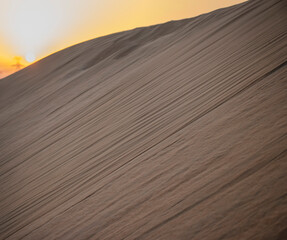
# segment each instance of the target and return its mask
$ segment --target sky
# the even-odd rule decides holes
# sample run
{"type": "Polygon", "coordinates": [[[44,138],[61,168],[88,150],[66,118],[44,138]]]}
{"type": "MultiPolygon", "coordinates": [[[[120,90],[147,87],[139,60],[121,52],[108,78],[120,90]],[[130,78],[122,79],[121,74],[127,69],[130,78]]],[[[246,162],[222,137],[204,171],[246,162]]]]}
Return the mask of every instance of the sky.
{"type": "Polygon", "coordinates": [[[62,49],[87,40],[113,33],[134,28],[167,22],[167,21],[193,17],[205,13],[221,8],[244,2],[243,0],[0,0],[0,78],[4,77],[42,58],[62,49]]]}

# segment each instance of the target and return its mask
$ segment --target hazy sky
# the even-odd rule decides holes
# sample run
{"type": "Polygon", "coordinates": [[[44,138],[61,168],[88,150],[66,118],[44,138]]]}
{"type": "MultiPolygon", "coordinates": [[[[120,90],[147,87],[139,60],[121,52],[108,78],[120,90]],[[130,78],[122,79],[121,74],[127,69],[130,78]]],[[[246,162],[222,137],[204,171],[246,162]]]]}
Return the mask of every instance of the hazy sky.
{"type": "Polygon", "coordinates": [[[138,27],[161,23],[171,20],[193,17],[220,8],[236,4],[245,1],[241,0],[0,0],[0,77],[14,71],[15,67],[11,67],[16,63],[15,56],[21,57],[20,63],[25,65],[44,57],[54,52],[83,41],[107,34],[138,27]]]}

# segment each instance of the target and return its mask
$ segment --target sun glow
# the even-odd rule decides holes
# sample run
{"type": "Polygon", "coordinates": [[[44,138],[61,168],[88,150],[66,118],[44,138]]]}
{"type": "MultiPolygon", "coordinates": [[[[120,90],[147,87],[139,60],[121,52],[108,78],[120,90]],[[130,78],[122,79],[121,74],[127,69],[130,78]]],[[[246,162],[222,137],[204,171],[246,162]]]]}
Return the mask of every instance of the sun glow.
{"type": "Polygon", "coordinates": [[[42,55],[45,50],[52,41],[56,40],[57,36],[61,34],[61,24],[63,24],[60,10],[56,4],[56,1],[25,0],[20,2],[16,0],[12,0],[7,10],[8,19],[6,26],[6,31],[7,37],[12,45],[15,46],[18,55],[26,56],[26,59],[30,61],[37,56],[42,55]],[[31,52],[35,53],[32,58],[31,52]]]}
{"type": "Polygon", "coordinates": [[[28,55],[27,53],[25,57],[26,61],[27,61],[31,63],[35,61],[36,59],[35,55],[32,53],[28,53],[28,55]]]}
{"type": "Polygon", "coordinates": [[[109,0],[102,1],[98,0],[0,0],[0,78],[14,71],[19,70],[19,67],[15,68],[14,56],[22,56],[21,64],[26,66],[52,53],[77,43],[100,36],[137,27],[146,26],[194,16],[211,11],[217,8],[228,6],[245,1],[243,0],[203,0],[199,1],[195,0],[109,0]]]}

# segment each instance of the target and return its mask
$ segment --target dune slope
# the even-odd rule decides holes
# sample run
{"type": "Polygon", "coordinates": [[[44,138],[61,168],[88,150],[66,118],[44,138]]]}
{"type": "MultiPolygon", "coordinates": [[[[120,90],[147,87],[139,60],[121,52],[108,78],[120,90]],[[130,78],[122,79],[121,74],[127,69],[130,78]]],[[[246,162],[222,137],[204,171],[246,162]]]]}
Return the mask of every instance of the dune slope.
{"type": "Polygon", "coordinates": [[[287,235],[287,17],[287,2],[283,0],[252,0],[245,3],[193,18],[114,34],[79,44],[54,54],[0,81],[0,222],[0,239],[253,239],[284,239],[287,235]]]}

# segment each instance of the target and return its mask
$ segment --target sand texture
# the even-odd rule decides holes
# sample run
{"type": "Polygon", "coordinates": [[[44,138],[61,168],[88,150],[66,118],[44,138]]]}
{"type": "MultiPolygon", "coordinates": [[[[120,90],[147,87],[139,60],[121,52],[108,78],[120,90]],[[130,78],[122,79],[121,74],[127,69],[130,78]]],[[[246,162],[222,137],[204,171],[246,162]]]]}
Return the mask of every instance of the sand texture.
{"type": "Polygon", "coordinates": [[[97,239],[195,240],[236,239],[248,240],[265,239],[287,239],[287,0],[252,0],[245,3],[192,18],[118,33],[85,42],[56,53],[0,81],[0,239],[66,240],[97,239]]]}

